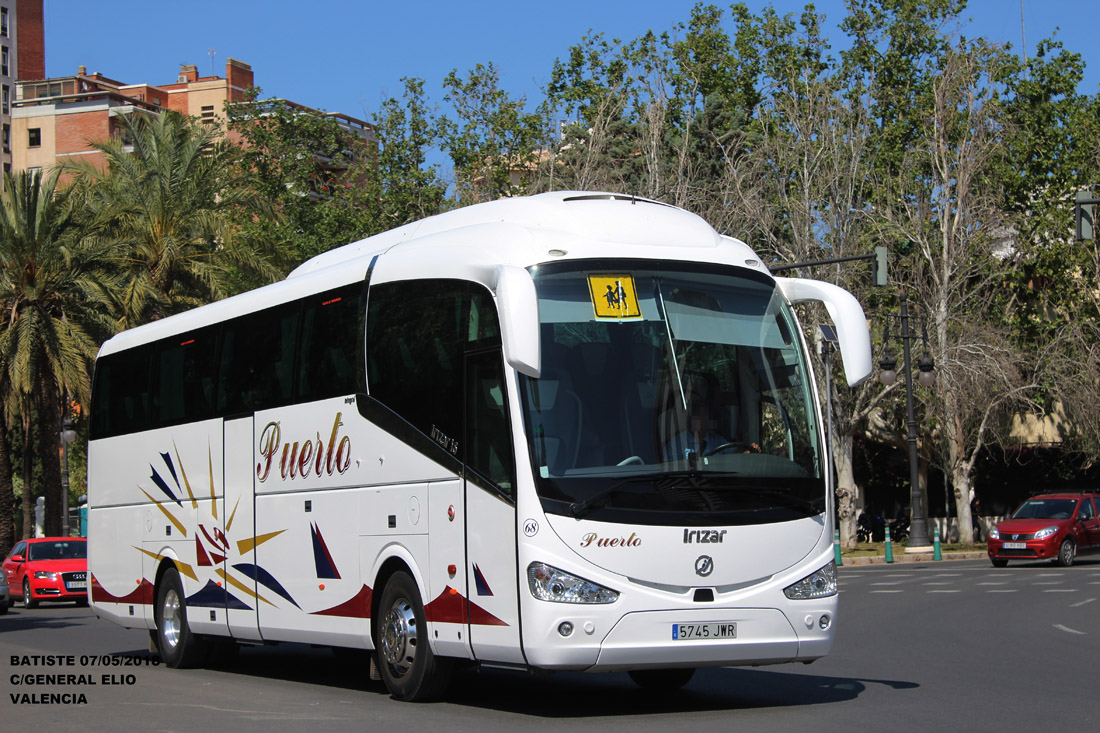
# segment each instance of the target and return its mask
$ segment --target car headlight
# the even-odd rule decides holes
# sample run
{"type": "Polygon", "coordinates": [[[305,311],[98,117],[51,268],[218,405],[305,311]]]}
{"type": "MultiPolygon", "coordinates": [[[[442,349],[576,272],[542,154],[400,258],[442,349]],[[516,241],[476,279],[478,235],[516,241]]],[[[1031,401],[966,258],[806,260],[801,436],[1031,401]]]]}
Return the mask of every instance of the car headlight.
{"type": "Polygon", "coordinates": [[[1059,528],[1056,526],[1050,526],[1040,530],[1035,533],[1035,539],[1044,539],[1052,536],[1057,533],[1059,528]]]}
{"type": "Polygon", "coordinates": [[[995,526],[989,530],[988,537],[990,539],[999,540],[1000,538],[998,529],[995,526]]]}
{"type": "Polygon", "coordinates": [[[36,571],[33,576],[37,579],[56,580],[57,578],[57,574],[53,572],[43,571],[36,571]]]}
{"type": "Polygon", "coordinates": [[[532,595],[541,600],[553,602],[581,604],[606,604],[615,602],[619,596],[619,592],[610,589],[546,564],[537,562],[531,564],[528,569],[529,584],[532,595]]]}
{"type": "Polygon", "coordinates": [[[822,598],[837,594],[836,568],[835,561],[830,561],[828,564],[797,582],[787,587],[783,591],[787,598],[794,600],[804,600],[822,598]]]}

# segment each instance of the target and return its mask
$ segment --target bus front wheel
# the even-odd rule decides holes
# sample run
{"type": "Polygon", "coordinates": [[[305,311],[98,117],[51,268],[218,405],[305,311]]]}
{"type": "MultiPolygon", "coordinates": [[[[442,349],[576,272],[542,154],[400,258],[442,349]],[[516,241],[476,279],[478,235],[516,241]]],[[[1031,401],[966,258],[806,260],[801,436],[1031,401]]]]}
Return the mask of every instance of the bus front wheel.
{"type": "Polygon", "coordinates": [[[181,579],[176,568],[169,568],[163,575],[158,589],[155,609],[156,635],[155,639],[157,648],[162,659],[167,666],[174,668],[185,668],[199,666],[205,661],[208,650],[207,642],[190,631],[186,615],[186,603],[181,579]]]}
{"type": "Polygon", "coordinates": [[[423,605],[415,581],[406,572],[396,572],[386,583],[381,597],[375,643],[378,654],[381,675],[393,698],[408,701],[425,701],[435,699],[442,695],[449,683],[451,667],[449,660],[436,657],[430,647],[423,605]]]}

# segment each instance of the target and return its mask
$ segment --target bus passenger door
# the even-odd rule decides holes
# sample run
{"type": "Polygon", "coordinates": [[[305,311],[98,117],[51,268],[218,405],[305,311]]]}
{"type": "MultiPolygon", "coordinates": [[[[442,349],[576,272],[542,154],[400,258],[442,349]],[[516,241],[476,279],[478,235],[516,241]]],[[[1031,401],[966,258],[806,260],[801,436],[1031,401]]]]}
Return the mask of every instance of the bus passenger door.
{"type": "Polygon", "coordinates": [[[515,468],[501,350],[496,348],[468,354],[465,361],[465,429],[463,453],[465,464],[465,520],[467,555],[467,590],[470,641],[477,660],[524,664],[520,643],[515,500],[515,468]]]}
{"type": "Polygon", "coordinates": [[[256,581],[249,569],[255,566],[255,509],[254,471],[256,464],[254,457],[254,417],[248,417],[224,421],[224,502],[222,516],[222,529],[227,542],[227,553],[219,573],[225,590],[226,614],[231,635],[237,639],[261,640],[258,624],[256,581]]]}

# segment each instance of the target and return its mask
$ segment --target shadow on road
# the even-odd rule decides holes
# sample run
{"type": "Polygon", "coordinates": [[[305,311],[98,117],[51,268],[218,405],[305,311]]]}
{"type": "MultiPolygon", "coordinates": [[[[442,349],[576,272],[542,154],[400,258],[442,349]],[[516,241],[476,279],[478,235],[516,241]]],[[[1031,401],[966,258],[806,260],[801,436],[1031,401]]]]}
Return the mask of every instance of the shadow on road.
{"type": "MultiPolygon", "coordinates": [[[[636,687],[626,673],[589,674],[574,672],[543,674],[469,668],[457,671],[444,703],[543,718],[576,718],[622,716],[706,710],[714,711],[828,704],[855,699],[870,686],[883,685],[899,691],[918,688],[918,683],[898,680],[877,680],[824,676],[792,671],[722,668],[700,669],[685,689],[662,695],[636,687]]],[[[249,647],[216,668],[221,672],[313,684],[383,695],[387,694],[382,683],[369,681],[366,652],[335,655],[328,649],[288,643],[274,647],[249,647]]]]}

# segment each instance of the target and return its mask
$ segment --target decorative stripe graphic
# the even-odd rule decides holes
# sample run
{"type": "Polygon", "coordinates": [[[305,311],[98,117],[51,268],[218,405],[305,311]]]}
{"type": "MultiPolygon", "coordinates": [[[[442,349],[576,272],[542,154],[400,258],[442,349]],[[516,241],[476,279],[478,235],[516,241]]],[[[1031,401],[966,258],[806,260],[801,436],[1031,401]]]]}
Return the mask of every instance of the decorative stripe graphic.
{"type": "Polygon", "coordinates": [[[166,507],[147,492],[139,487],[142,492],[173,524],[179,531],[183,537],[187,537],[188,535],[187,531],[183,524],[174,516],[170,513],[166,507]]]}
{"type": "Polygon", "coordinates": [[[240,541],[238,541],[238,553],[244,555],[260,545],[277,536],[287,530],[280,530],[240,541]]]}
{"type": "Polygon", "coordinates": [[[195,537],[196,551],[196,562],[198,567],[208,567],[213,565],[208,555],[202,545],[201,539],[197,536],[195,537]]]}
{"type": "Polygon", "coordinates": [[[223,580],[239,590],[245,593],[251,597],[255,598],[275,608],[275,605],[240,581],[233,577],[228,575],[223,569],[219,568],[215,571],[223,580]]]}
{"type": "Polygon", "coordinates": [[[496,617],[472,601],[464,598],[457,590],[447,586],[437,598],[425,606],[425,612],[426,620],[433,622],[454,623],[468,623],[475,625],[509,626],[506,622],[496,617]],[[467,622],[467,605],[469,618],[467,622]]]}
{"type": "Polygon", "coordinates": [[[494,595],[476,562],[473,567],[475,584],[477,593],[480,596],[492,596],[494,595]]]}
{"type": "Polygon", "coordinates": [[[331,608],[312,612],[312,615],[324,615],[365,619],[370,618],[372,595],[372,589],[366,585],[352,598],[331,608]]]}
{"type": "Polygon", "coordinates": [[[321,534],[319,527],[316,523],[311,523],[312,544],[315,560],[315,566],[318,579],[341,579],[341,575],[336,567],[333,559],[321,534]]]}
{"type": "Polygon", "coordinates": [[[91,584],[92,600],[98,603],[118,603],[150,605],[154,602],[154,587],[148,580],[142,579],[138,586],[131,592],[123,596],[115,596],[104,589],[95,576],[91,574],[91,584]]]}
{"type": "MultiPolygon", "coordinates": [[[[176,458],[180,466],[180,472],[182,476],[184,485],[192,504],[192,509],[197,509],[198,506],[196,498],[191,489],[182,460],[179,457],[178,449],[173,441],[173,448],[176,453],[176,458]]],[[[177,479],[177,485],[179,485],[179,481],[177,479]]]]}
{"type": "Polygon", "coordinates": [[[182,508],[182,501],[173,493],[171,489],[153,466],[150,464],[151,473],[150,478],[159,489],[174,502],[182,508]]]}
{"type": "Polygon", "coordinates": [[[233,569],[253,579],[260,584],[273,591],[299,608],[300,606],[278,581],[267,571],[255,565],[246,563],[234,564],[233,569]]]}
{"type": "Polygon", "coordinates": [[[254,610],[235,596],[230,593],[225,588],[215,584],[212,580],[208,580],[206,586],[191,596],[187,597],[187,605],[196,607],[225,608],[232,610],[245,610],[249,611],[254,610]]]}
{"type": "MultiPolygon", "coordinates": [[[[199,580],[192,566],[177,559],[172,561],[180,573],[188,577],[197,582],[199,580]]],[[[158,562],[162,559],[162,555],[134,546],[138,551],[152,558],[158,562]]]]}

